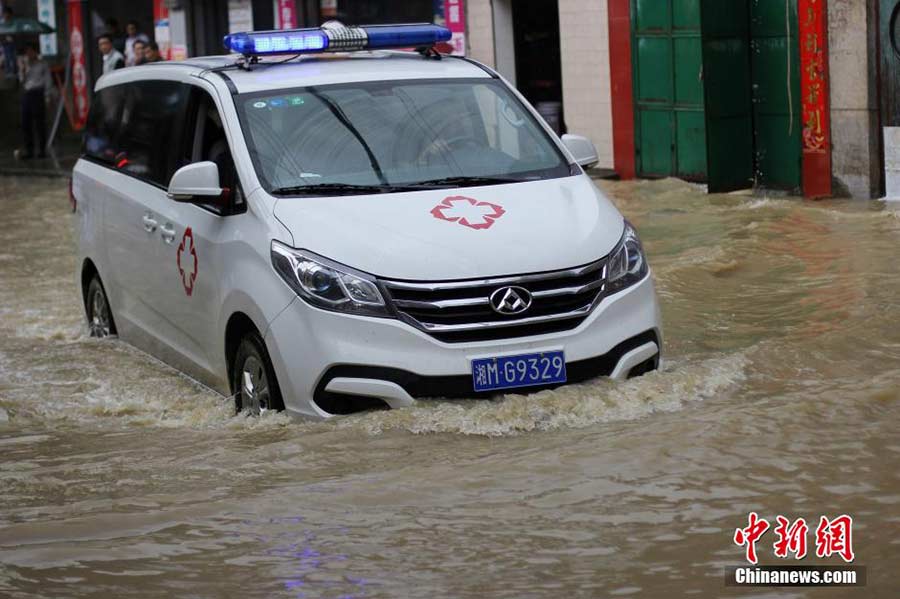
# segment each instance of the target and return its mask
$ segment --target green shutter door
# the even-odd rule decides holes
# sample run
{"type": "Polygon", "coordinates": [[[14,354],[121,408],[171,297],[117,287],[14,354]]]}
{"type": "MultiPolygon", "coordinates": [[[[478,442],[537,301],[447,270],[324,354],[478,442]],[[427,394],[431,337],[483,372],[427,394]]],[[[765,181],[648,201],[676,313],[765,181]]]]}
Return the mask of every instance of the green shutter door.
{"type": "Polygon", "coordinates": [[[699,0],[632,0],[632,21],[634,29],[634,54],[633,63],[635,87],[637,171],[640,176],[678,176],[689,179],[702,180],[706,178],[706,133],[703,109],[702,54],[701,49],[699,0]]]}
{"type": "Polygon", "coordinates": [[[750,0],[751,10],[752,63],[751,70],[753,80],[754,116],[757,185],[768,188],[776,188],[798,191],[801,186],[801,144],[802,116],[801,111],[797,9],[797,0],[750,0]]]}
{"type": "Polygon", "coordinates": [[[703,61],[705,89],[708,160],[708,186],[711,193],[725,192],[752,187],[753,183],[754,142],[751,77],[749,71],[750,61],[749,17],[747,0],[702,0],[703,44],[703,61]]]}

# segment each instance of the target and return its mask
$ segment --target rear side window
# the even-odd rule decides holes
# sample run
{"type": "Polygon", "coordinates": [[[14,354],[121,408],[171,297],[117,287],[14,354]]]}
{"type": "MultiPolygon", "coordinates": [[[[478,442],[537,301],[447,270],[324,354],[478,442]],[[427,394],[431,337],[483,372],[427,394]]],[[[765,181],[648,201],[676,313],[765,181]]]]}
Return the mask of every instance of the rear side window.
{"type": "Polygon", "coordinates": [[[175,167],[177,152],[173,151],[180,142],[188,94],[188,86],[174,81],[141,81],[102,89],[96,96],[85,135],[84,151],[86,155],[98,161],[152,183],[167,186],[175,167]]]}
{"type": "Polygon", "coordinates": [[[115,158],[119,151],[118,140],[121,116],[125,100],[126,86],[116,86],[103,89],[96,93],[91,108],[83,142],[83,151],[85,155],[101,163],[112,165],[116,163],[115,158]]]}

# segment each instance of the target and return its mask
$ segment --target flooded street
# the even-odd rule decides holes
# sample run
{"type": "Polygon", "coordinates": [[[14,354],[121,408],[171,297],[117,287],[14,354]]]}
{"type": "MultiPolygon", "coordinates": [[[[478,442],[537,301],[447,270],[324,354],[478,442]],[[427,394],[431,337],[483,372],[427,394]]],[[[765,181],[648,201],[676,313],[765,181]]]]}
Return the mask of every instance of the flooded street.
{"type": "MultiPolygon", "coordinates": [[[[890,597],[900,585],[900,210],[880,202],[768,199],[746,195],[708,196],[697,186],[673,180],[600,184],[641,233],[659,288],[665,328],[664,370],[618,385],[605,380],[493,401],[421,402],[413,408],[341,418],[323,423],[297,423],[277,414],[258,419],[232,416],[230,403],[126,344],[87,338],[81,309],[65,180],[0,179],[0,597],[575,597],[630,596],[890,597]],[[769,519],[805,517],[813,530],[820,516],[853,515],[854,564],[868,567],[868,586],[837,591],[798,588],[742,590],[724,587],[723,570],[744,563],[744,551],[731,540],[752,510],[769,519]]],[[[774,559],[771,530],[757,547],[763,563],[834,564],[813,554],[801,563],[774,559]]]]}

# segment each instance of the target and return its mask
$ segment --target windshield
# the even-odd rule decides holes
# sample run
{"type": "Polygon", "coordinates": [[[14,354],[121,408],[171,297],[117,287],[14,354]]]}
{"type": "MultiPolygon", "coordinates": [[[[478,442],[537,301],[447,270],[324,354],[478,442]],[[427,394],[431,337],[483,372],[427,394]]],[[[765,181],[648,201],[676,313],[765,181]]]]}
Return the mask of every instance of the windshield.
{"type": "Polygon", "coordinates": [[[501,82],[493,79],[447,79],[354,83],[239,95],[236,99],[248,147],[261,182],[270,194],[299,195],[305,192],[364,193],[433,186],[458,186],[512,182],[568,176],[572,171],[560,151],[527,110],[501,82]]]}

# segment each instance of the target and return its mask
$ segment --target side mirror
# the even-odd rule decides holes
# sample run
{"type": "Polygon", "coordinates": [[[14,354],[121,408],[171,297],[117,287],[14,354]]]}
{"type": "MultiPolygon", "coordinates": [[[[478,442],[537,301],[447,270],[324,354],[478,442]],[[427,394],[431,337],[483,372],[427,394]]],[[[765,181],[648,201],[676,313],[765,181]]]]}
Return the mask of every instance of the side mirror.
{"type": "Polygon", "coordinates": [[[595,165],[600,161],[595,147],[589,139],[583,136],[571,134],[564,134],[561,139],[562,142],[572,155],[576,162],[582,167],[587,168],[595,165]]]}
{"type": "Polygon", "coordinates": [[[204,161],[187,165],[177,170],[171,178],[168,190],[168,196],[178,202],[210,204],[216,204],[223,195],[224,190],[220,187],[218,166],[212,161],[204,161]]]}

